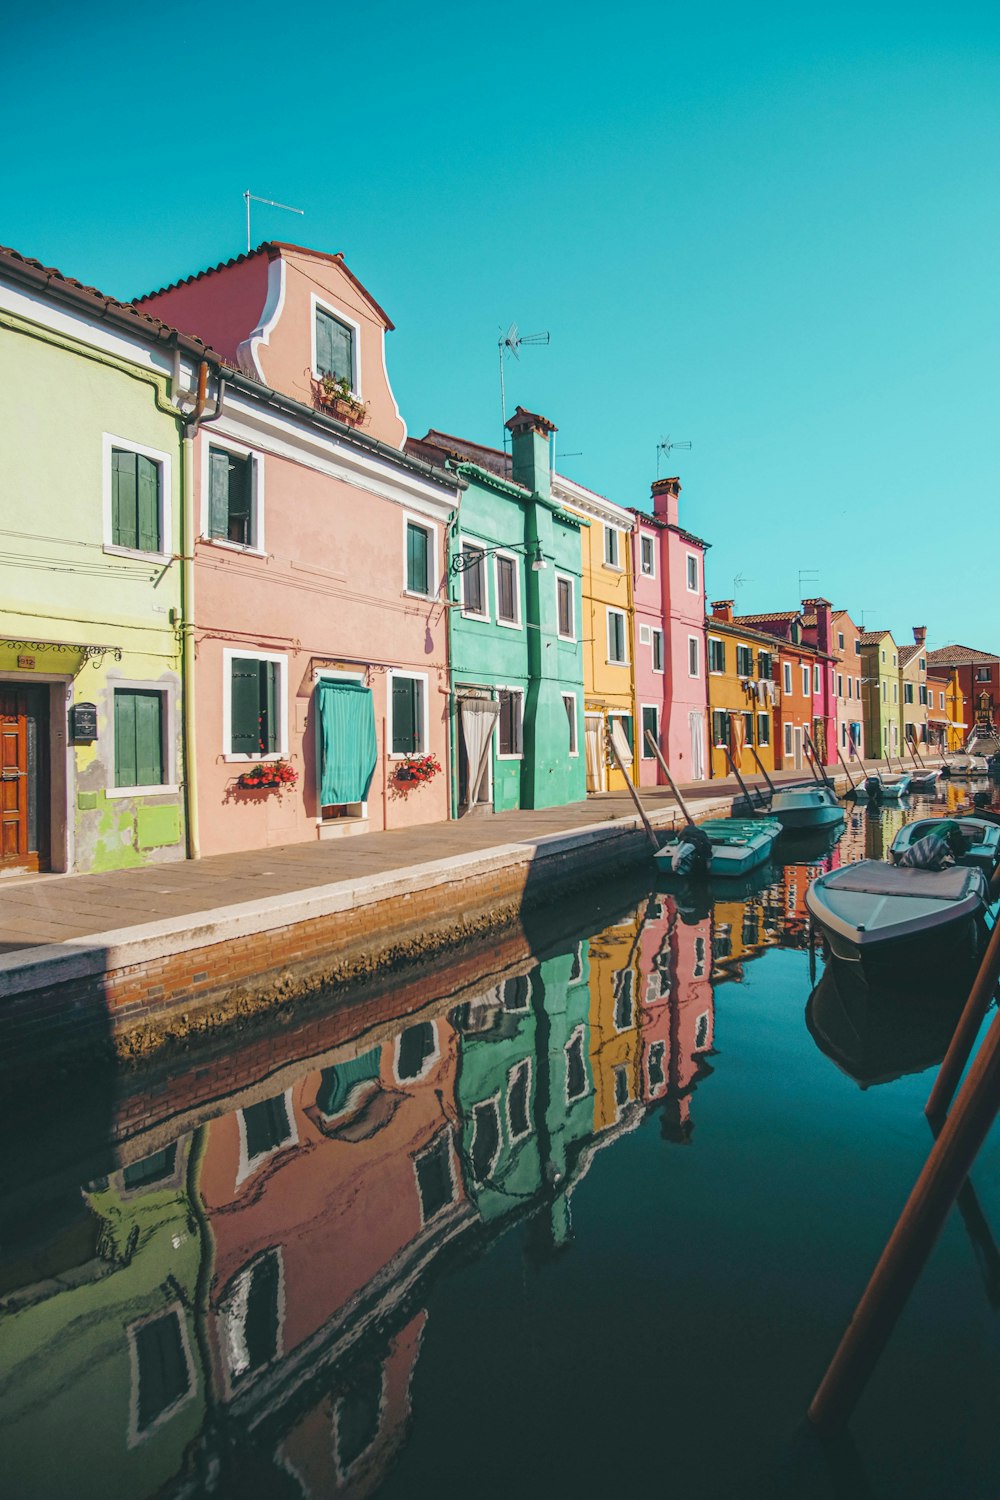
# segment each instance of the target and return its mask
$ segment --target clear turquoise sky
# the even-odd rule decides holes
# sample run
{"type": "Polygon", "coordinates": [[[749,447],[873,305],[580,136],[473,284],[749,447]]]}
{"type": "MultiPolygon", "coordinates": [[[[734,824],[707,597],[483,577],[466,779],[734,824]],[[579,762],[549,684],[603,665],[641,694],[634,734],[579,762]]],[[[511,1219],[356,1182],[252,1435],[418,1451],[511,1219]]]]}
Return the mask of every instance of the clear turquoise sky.
{"type": "Polygon", "coordinates": [[[786,608],[813,591],[905,640],[912,624],[928,624],[931,645],[957,641],[1000,650],[998,510],[1000,7],[995,3],[837,5],[583,3],[490,7],[454,4],[269,5],[69,8],[56,6],[8,19],[0,66],[7,131],[0,240],[124,299],[242,251],[244,188],[306,209],[304,218],[258,208],[253,233],[340,251],[397,324],[388,346],[390,376],[411,433],[435,426],[494,443],[500,435],[496,343],[500,326],[551,331],[551,347],[525,350],[508,372],[508,397],[556,421],[567,474],[625,504],[646,504],[662,436],[691,440],[660,472],[682,475],[682,521],[709,540],[709,597],[737,596],[739,611],[786,608]]]}

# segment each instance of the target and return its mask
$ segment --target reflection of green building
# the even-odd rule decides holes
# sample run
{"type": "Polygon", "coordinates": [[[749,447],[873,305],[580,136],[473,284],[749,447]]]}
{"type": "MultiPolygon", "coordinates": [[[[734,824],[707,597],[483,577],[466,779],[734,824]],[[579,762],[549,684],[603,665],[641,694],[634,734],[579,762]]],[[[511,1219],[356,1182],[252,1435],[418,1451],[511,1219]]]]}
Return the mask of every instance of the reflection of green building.
{"type": "Polygon", "coordinates": [[[204,1415],[204,1383],[193,1318],[201,1243],[186,1195],[188,1144],[185,1140],[119,1171],[81,1195],[80,1215],[48,1247],[30,1282],[22,1267],[5,1267],[4,1282],[19,1288],[3,1297],[4,1335],[0,1345],[0,1469],[5,1493],[20,1500],[45,1500],[65,1495],[77,1500],[141,1500],[177,1473],[186,1447],[201,1428],[204,1415]]]}

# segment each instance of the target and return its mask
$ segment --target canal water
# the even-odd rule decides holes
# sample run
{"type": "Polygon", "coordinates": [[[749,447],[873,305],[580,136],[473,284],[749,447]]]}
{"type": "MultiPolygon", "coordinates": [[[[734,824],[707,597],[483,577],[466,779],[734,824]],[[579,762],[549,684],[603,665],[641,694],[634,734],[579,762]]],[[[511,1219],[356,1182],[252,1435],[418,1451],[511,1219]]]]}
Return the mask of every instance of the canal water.
{"type": "Polygon", "coordinates": [[[968,788],[945,787],[936,800],[850,813],[839,845],[791,843],[759,878],[708,903],[651,889],[611,891],[599,929],[550,936],[536,919],[530,942],[443,970],[363,1011],[364,1029],[265,1035],[199,1054],[142,1089],[98,1079],[84,1095],[54,1076],[6,1121],[0,1213],[0,1491],[14,1500],[289,1497],[667,1496],[967,1500],[996,1495],[1000,1438],[1000,1136],[993,1131],[842,1442],[824,1447],[806,1431],[803,1414],[931,1144],[922,1109],[963,983],[958,974],[931,994],[865,995],[834,975],[810,941],[804,899],[810,877],[834,862],[882,856],[903,820],[954,804],[968,788]]]}

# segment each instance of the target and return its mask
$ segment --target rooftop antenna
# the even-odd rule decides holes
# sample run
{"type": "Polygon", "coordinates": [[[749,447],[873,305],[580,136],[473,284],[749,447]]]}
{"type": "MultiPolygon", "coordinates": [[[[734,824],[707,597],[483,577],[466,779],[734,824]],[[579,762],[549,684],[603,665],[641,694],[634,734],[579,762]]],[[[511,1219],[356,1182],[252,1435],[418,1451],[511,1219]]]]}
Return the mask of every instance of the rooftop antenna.
{"type": "Polygon", "coordinates": [[[252,250],[251,225],[251,203],[256,202],[298,214],[303,216],[303,210],[272,200],[252,194],[249,189],[243,193],[246,208],[247,254],[252,250]]]}
{"type": "Polygon", "coordinates": [[[803,583],[808,582],[815,586],[814,582],[819,576],[819,571],[814,569],[800,569],[798,572],[798,592],[797,597],[801,601],[803,594],[803,583]]]}
{"type": "Polygon", "coordinates": [[[506,411],[504,361],[505,353],[519,359],[520,346],[549,346],[551,334],[547,331],[524,335],[520,334],[516,323],[511,323],[505,335],[501,328],[498,347],[503,443],[503,448],[506,453],[508,437],[506,425],[506,411]]]}
{"type": "Polygon", "coordinates": [[[672,450],[691,450],[693,444],[688,440],[673,440],[669,434],[657,444],[656,477],[660,478],[661,453],[667,458],[672,450]]]}
{"type": "Polygon", "coordinates": [[[748,578],[740,571],[733,579],[733,586],[734,604],[737,591],[745,584],[754,580],[748,578]]]}

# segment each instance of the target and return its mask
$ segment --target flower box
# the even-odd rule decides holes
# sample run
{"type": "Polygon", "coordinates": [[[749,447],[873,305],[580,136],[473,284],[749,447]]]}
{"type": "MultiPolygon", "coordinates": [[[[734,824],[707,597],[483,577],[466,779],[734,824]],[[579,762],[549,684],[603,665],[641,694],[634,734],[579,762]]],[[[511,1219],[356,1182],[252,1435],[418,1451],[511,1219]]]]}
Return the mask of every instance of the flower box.
{"type": "Polygon", "coordinates": [[[286,761],[278,761],[260,762],[238,775],[235,785],[242,790],[282,790],[287,787],[294,787],[298,780],[298,771],[286,761]]]}

